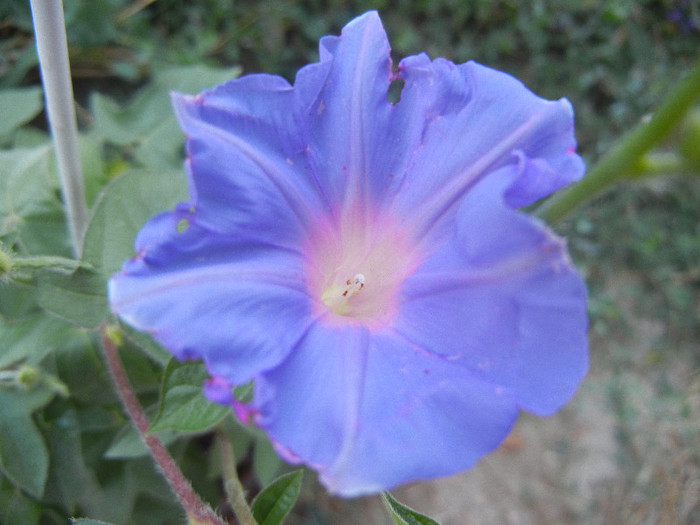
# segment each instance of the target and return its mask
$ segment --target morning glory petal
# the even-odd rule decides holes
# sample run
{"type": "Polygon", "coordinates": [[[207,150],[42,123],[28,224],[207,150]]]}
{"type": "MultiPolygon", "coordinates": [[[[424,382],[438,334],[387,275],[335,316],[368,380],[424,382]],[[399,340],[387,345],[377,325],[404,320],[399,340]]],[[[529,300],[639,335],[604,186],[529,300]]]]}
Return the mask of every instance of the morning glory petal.
{"type": "Polygon", "coordinates": [[[549,101],[539,98],[512,77],[474,63],[458,64],[420,54],[404,59],[394,71],[388,41],[376,11],[349,22],[340,35],[321,39],[318,62],[300,69],[292,86],[278,76],[256,75],[242,77],[195,97],[174,96],[175,108],[187,138],[190,201],[149,221],[136,239],[136,254],[109,283],[111,309],[128,323],[151,334],[178,358],[202,357],[211,374],[204,391],[211,400],[231,405],[242,422],[252,421],[268,434],[284,459],[312,467],[329,490],[344,497],[385,490],[405,482],[436,477],[468,468],[505,438],[520,408],[545,416],[570,400],[587,369],[586,288],[568,258],[565,243],[537,220],[517,211],[582,176],[584,165],[575,151],[572,108],[567,100],[549,101]],[[232,398],[231,386],[253,379],[254,398],[246,405],[232,398]],[[399,102],[391,103],[386,95],[392,82],[404,82],[399,102]]]}
{"type": "Polygon", "coordinates": [[[334,462],[352,434],[352,430],[359,422],[358,405],[363,392],[364,363],[366,359],[368,340],[366,331],[351,326],[330,328],[319,322],[312,326],[281,365],[260,375],[256,380],[253,406],[257,414],[256,423],[267,430],[280,449],[284,449],[286,459],[297,463],[301,457],[305,462],[321,467],[334,462]],[[303,431],[310,421],[314,421],[314,432],[303,431]]]}
{"type": "Polygon", "coordinates": [[[309,322],[309,299],[306,289],[299,285],[298,255],[252,238],[216,236],[192,220],[183,234],[176,232],[182,216],[166,212],[152,219],[143,231],[148,233],[137,241],[138,256],[125,264],[123,270],[112,278],[109,284],[111,306],[126,321],[136,328],[147,332],[180,359],[202,358],[212,374],[223,377],[233,384],[240,384],[249,380],[260,371],[276,364],[286,356],[309,322]],[[151,247],[149,241],[156,238],[162,239],[158,245],[151,247]]]}
{"type": "Polygon", "coordinates": [[[384,174],[374,160],[380,152],[385,152],[388,146],[385,142],[387,126],[391,105],[387,99],[387,93],[393,76],[389,45],[377,13],[369,13],[346,25],[340,37],[325,37],[320,44],[321,52],[330,62],[328,73],[324,77],[324,85],[313,106],[311,117],[313,121],[310,131],[309,154],[331,202],[337,205],[344,203],[367,203],[377,198],[372,188],[384,174]]]}
{"type": "Polygon", "coordinates": [[[303,238],[309,218],[325,207],[306,158],[305,132],[295,111],[296,97],[292,87],[282,78],[269,75],[255,75],[237,79],[195,97],[180,95],[173,95],[173,103],[180,122],[187,136],[188,165],[193,196],[191,204],[196,209],[199,222],[214,230],[229,233],[238,229],[256,228],[259,236],[268,234],[278,243],[287,238],[291,244],[303,238]]]}
{"type": "Polygon", "coordinates": [[[451,474],[471,466],[484,454],[495,448],[507,434],[517,414],[515,403],[504,389],[483,380],[451,362],[430,353],[390,331],[374,335],[349,327],[338,330],[316,325],[281,365],[262,375],[256,385],[258,424],[268,432],[285,458],[293,463],[302,459],[318,470],[322,481],[332,492],[346,496],[355,496],[385,490],[403,482],[451,474]],[[314,421],[314,432],[303,432],[308,421],[314,421]]]}
{"type": "Polygon", "coordinates": [[[570,262],[563,242],[544,227],[508,207],[503,196],[518,170],[503,167],[474,188],[461,205],[455,239],[425,262],[404,285],[401,314],[396,322],[396,329],[409,339],[429,350],[466,366],[481,378],[513,391],[520,407],[541,415],[551,414],[569,399],[576,390],[587,369],[587,362],[585,288],[570,262]]]}
{"type": "Polygon", "coordinates": [[[424,54],[402,60],[399,69],[405,85],[391,125],[408,136],[403,143],[413,143],[411,160],[401,177],[402,181],[394,198],[394,205],[399,215],[411,215],[411,221],[418,228],[435,225],[454,212],[461,199],[481,180],[505,165],[516,165],[526,157],[545,170],[546,176],[538,177],[535,171],[511,190],[508,202],[515,206],[526,205],[581,177],[584,169],[583,163],[576,153],[571,105],[564,99],[552,102],[537,97],[513,77],[472,62],[460,65],[441,59],[430,62],[424,54]]]}

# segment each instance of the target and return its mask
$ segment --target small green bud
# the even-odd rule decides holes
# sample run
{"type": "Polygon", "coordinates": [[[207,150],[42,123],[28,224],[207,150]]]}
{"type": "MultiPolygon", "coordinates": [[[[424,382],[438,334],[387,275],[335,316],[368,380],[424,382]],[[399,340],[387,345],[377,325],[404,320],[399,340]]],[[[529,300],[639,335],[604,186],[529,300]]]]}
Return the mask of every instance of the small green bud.
{"type": "Polygon", "coordinates": [[[0,278],[8,274],[12,271],[13,265],[12,259],[9,254],[4,251],[1,242],[0,245],[0,278]]]}
{"type": "Polygon", "coordinates": [[[17,380],[19,384],[28,389],[33,387],[41,381],[41,372],[37,369],[31,366],[23,365],[19,370],[17,376],[17,380]]]}
{"type": "Polygon", "coordinates": [[[123,335],[121,330],[118,325],[112,324],[105,326],[104,333],[107,338],[117,347],[121,347],[123,344],[123,335]]]}

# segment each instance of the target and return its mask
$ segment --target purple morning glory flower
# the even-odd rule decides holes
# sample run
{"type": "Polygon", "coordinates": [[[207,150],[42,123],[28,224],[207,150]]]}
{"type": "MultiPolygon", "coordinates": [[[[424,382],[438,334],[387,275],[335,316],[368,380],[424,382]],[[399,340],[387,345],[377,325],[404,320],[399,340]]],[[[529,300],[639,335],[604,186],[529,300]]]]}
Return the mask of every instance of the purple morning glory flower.
{"type": "Polygon", "coordinates": [[[388,42],[377,13],[370,12],[348,23],[340,36],[321,39],[319,61],[300,70],[293,86],[279,76],[247,75],[196,96],[174,95],[174,106],[187,138],[187,162],[191,200],[148,221],[136,240],[137,255],[109,283],[112,310],[133,326],[148,332],[179,359],[202,358],[213,378],[204,389],[212,400],[235,405],[237,413],[265,430],[284,459],[309,464],[332,493],[351,496],[383,490],[405,482],[450,474],[469,467],[504,440],[520,409],[549,416],[571,398],[587,369],[586,290],[568,257],[564,242],[539,222],[517,210],[580,178],[585,168],[575,149],[572,109],[567,100],[544,101],[508,75],[471,62],[459,65],[422,54],[405,58],[394,70],[388,42]],[[254,399],[245,406],[234,400],[230,388],[254,380],[254,399]],[[400,78],[404,83],[398,104],[386,100],[390,84],[400,78]]]}

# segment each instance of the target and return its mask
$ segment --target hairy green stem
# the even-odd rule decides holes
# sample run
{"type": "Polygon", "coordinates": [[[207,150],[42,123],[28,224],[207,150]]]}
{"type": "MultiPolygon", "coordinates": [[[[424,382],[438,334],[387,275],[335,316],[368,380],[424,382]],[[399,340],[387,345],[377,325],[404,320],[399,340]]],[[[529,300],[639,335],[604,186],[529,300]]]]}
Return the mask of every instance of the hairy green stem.
{"type": "Polygon", "coordinates": [[[223,521],[217,517],[213,510],[200,499],[184,476],[167,450],[154,434],[148,434],[149,423],[133,391],[118,354],[113,331],[110,327],[102,326],[101,331],[102,347],[105,355],[105,359],[117,390],[128,415],[161,471],[187,514],[190,523],[205,525],[226,525],[223,521]]]}
{"type": "Polygon", "coordinates": [[[225,488],[227,496],[237,518],[242,525],[258,525],[246,501],[243,488],[238,477],[235,458],[232,447],[230,442],[222,432],[217,435],[221,451],[225,483],[225,488]]]}
{"type": "Polygon", "coordinates": [[[83,235],[87,225],[87,209],[77,141],[77,128],[68,54],[65,25],[63,13],[62,0],[30,0],[38,55],[47,106],[48,118],[54,143],[62,192],[65,203],[69,230],[75,255],[80,256],[83,235]]]}
{"type": "Polygon", "coordinates": [[[37,257],[17,258],[12,259],[12,268],[31,269],[56,268],[64,269],[68,271],[72,271],[81,268],[91,268],[90,264],[77,260],[56,256],[35,256],[37,257]]]}
{"type": "Polygon", "coordinates": [[[582,180],[554,196],[543,204],[536,212],[539,217],[551,224],[561,219],[585,202],[619,180],[634,174],[642,157],[670,131],[686,113],[700,96],[700,59],[687,74],[675,85],[663,100],[651,118],[640,123],[637,127],[627,134],[615,145],[593,166],[582,180]]]}

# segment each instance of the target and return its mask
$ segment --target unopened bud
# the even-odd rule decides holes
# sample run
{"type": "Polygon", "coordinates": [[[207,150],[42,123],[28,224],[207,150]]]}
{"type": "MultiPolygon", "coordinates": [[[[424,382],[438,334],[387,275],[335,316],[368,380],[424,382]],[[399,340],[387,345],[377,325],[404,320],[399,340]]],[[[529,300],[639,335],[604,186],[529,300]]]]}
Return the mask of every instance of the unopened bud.
{"type": "Polygon", "coordinates": [[[4,251],[2,247],[2,243],[0,243],[0,278],[10,273],[13,266],[12,259],[9,254],[4,251]]]}
{"type": "Polygon", "coordinates": [[[104,335],[117,347],[121,347],[124,342],[122,332],[118,325],[110,324],[104,327],[104,335]]]}
{"type": "Polygon", "coordinates": [[[20,368],[17,375],[17,380],[19,384],[28,389],[34,387],[41,379],[41,374],[39,370],[33,367],[24,365],[20,368]]]}

